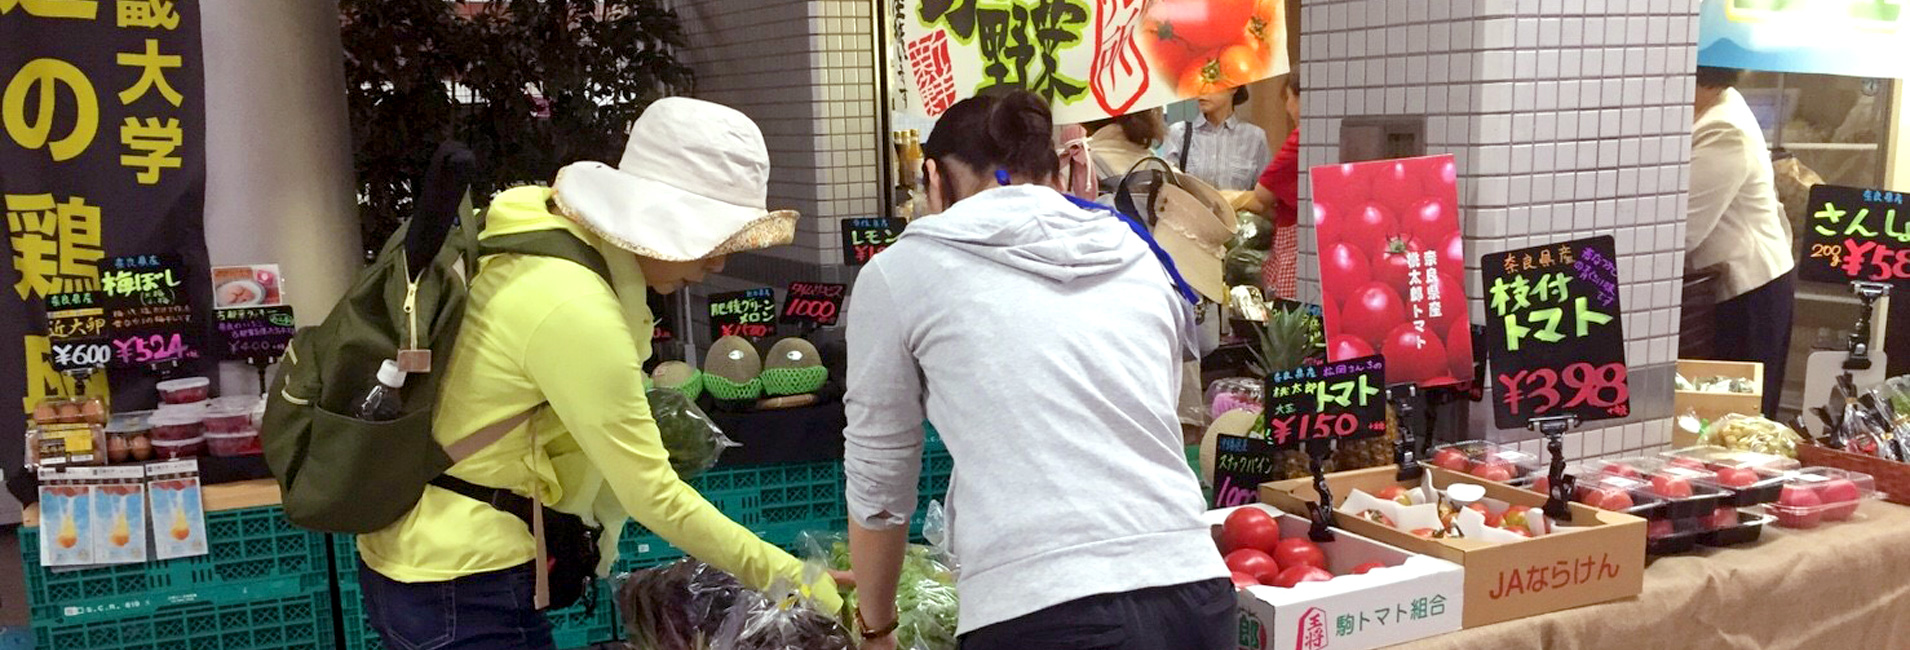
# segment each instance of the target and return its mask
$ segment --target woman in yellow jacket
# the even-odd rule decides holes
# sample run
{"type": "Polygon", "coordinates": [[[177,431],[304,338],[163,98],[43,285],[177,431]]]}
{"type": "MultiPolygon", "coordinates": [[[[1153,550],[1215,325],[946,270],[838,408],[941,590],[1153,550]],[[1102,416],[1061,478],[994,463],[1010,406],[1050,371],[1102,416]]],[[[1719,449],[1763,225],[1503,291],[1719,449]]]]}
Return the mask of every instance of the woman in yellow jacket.
{"type": "MultiPolygon", "coordinates": [[[[508,254],[485,257],[470,286],[468,309],[449,364],[433,424],[437,439],[446,446],[491,425],[531,411],[528,422],[452,467],[446,474],[480,486],[502,488],[598,523],[606,528],[606,562],[615,557],[615,537],[626,515],[690,554],[761,589],[780,578],[802,583],[803,564],[724,516],[673,473],[648,406],[642,380],[653,324],[644,288],[670,293],[721,269],[727,255],[791,242],[797,214],[765,210],[769,159],[759,128],[739,111],[696,99],[670,98],[655,102],[636,122],[618,167],[588,161],[564,167],[551,187],[519,187],[497,194],[489,209],[481,238],[548,230],[563,230],[599,250],[610,269],[609,282],[582,265],[555,258],[508,254]]],[[[473,649],[553,649],[551,626],[534,604],[536,543],[523,520],[483,502],[433,486],[413,510],[389,528],[358,539],[366,612],[388,646],[402,650],[473,649]]],[[[833,613],[842,602],[828,575],[812,584],[812,594],[833,613]]]]}

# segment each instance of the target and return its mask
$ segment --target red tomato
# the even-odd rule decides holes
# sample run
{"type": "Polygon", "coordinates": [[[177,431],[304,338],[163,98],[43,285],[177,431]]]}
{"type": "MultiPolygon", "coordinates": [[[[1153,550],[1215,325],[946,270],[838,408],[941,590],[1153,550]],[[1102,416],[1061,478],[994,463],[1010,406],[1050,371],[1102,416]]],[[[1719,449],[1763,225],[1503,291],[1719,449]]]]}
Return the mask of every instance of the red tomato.
{"type": "Polygon", "coordinates": [[[1336,240],[1356,244],[1362,251],[1378,251],[1384,248],[1389,237],[1398,233],[1397,222],[1391,210],[1376,203],[1366,203],[1335,224],[1339,232],[1336,236],[1336,240]]]}
{"type": "Polygon", "coordinates": [[[1346,297],[1340,308],[1340,314],[1345,324],[1344,332],[1358,337],[1376,346],[1383,346],[1391,330],[1405,321],[1407,312],[1397,291],[1383,283],[1369,282],[1346,297]]]}
{"type": "Polygon", "coordinates": [[[1661,496],[1674,499],[1691,497],[1693,492],[1689,481],[1685,478],[1663,474],[1656,474],[1651,477],[1651,482],[1654,492],[1661,496]]]}
{"type": "Polygon", "coordinates": [[[1381,170],[1374,182],[1373,192],[1381,202],[1393,210],[1402,211],[1409,209],[1418,201],[1426,196],[1415,168],[1405,161],[1394,161],[1383,165],[1381,170]]]}
{"type": "Polygon", "coordinates": [[[1369,562],[1358,565],[1351,570],[1350,574],[1364,574],[1377,569],[1386,568],[1385,564],[1378,562],[1369,562]]]}
{"type": "Polygon", "coordinates": [[[1251,44],[1240,44],[1226,47],[1217,59],[1218,63],[1219,78],[1225,85],[1234,86],[1246,84],[1256,80],[1265,67],[1265,57],[1261,49],[1251,44]]]}
{"type": "Polygon", "coordinates": [[[1667,520],[1648,521],[1647,536],[1650,539],[1657,539],[1671,536],[1674,532],[1673,523],[1667,520]]]}
{"type": "Polygon", "coordinates": [[[1433,171],[1432,176],[1425,180],[1425,189],[1430,193],[1439,196],[1456,195],[1456,183],[1457,173],[1455,160],[1449,158],[1440,162],[1433,171]]]}
{"type": "Polygon", "coordinates": [[[1181,73],[1191,64],[1200,52],[1184,41],[1175,37],[1172,26],[1157,20],[1149,20],[1135,33],[1134,38],[1152,69],[1160,75],[1177,80],[1181,77],[1181,73]]]}
{"type": "Polygon", "coordinates": [[[1417,256],[1422,255],[1419,240],[1396,237],[1389,237],[1381,248],[1374,253],[1372,264],[1372,279],[1389,285],[1404,296],[1409,292],[1410,276],[1418,271],[1413,268],[1419,263],[1417,256]]]}
{"type": "Polygon", "coordinates": [[[1233,571],[1231,574],[1231,579],[1234,586],[1237,590],[1252,586],[1260,586],[1261,584],[1255,577],[1238,571],[1233,571]]]}
{"type": "Polygon", "coordinates": [[[1149,16],[1168,26],[1174,38],[1198,47],[1217,48],[1245,40],[1248,36],[1248,24],[1255,11],[1257,0],[1161,0],[1149,12],[1149,16]]]}
{"type": "Polygon", "coordinates": [[[1333,579],[1334,575],[1320,567],[1305,565],[1285,569],[1278,573],[1269,584],[1276,587],[1291,588],[1303,582],[1326,581],[1333,579]]]}
{"type": "Polygon", "coordinates": [[[1268,552],[1274,550],[1281,537],[1277,521],[1264,510],[1256,507],[1244,507],[1236,510],[1227,517],[1223,525],[1221,540],[1222,552],[1229,553],[1242,549],[1252,549],[1268,552]]]}
{"type": "Polygon", "coordinates": [[[1339,217],[1334,216],[1333,202],[1316,195],[1312,202],[1312,211],[1316,240],[1320,250],[1324,250],[1329,245],[1340,241],[1338,223],[1339,217]]]}
{"type": "Polygon", "coordinates": [[[1483,463],[1472,469],[1472,474],[1476,477],[1486,481],[1505,482],[1511,480],[1515,475],[1515,471],[1510,465],[1497,461],[1483,463]]]}
{"type": "Polygon", "coordinates": [[[1643,478],[1641,473],[1635,468],[1623,463],[1607,463],[1602,467],[1601,472],[1607,474],[1628,478],[1639,479],[1643,478]]]}
{"type": "Polygon", "coordinates": [[[1747,468],[1721,467],[1716,472],[1718,483],[1724,486],[1734,488],[1743,488],[1751,486],[1759,480],[1759,476],[1754,470],[1747,468]]]}
{"type": "Polygon", "coordinates": [[[1847,479],[1837,478],[1823,484],[1817,492],[1822,502],[1835,505],[1825,508],[1823,516],[1826,521],[1840,521],[1848,519],[1855,514],[1861,499],[1861,491],[1855,483],[1847,479]]]}
{"type": "Polygon", "coordinates": [[[1470,346],[1471,342],[1470,321],[1462,319],[1453,319],[1449,327],[1447,336],[1444,340],[1448,354],[1447,363],[1449,374],[1454,377],[1472,376],[1474,369],[1473,353],[1470,346]]]}
{"type": "Polygon", "coordinates": [[[1283,570],[1305,565],[1324,569],[1327,565],[1326,556],[1316,543],[1304,538],[1287,538],[1279,541],[1273,554],[1273,558],[1283,570]]]}
{"type": "Polygon", "coordinates": [[[1409,491],[1403,486],[1394,485],[1386,488],[1381,491],[1378,496],[1381,499],[1394,501],[1404,505],[1412,505],[1409,491]]]}
{"type": "Polygon", "coordinates": [[[1681,456],[1674,456],[1667,461],[1668,465],[1692,468],[1690,469],[1710,471],[1702,462],[1692,458],[1681,456]]]}
{"type": "Polygon", "coordinates": [[[1462,232],[1453,232],[1444,239],[1437,247],[1441,269],[1449,272],[1465,268],[1466,258],[1464,247],[1464,238],[1462,232]]]}
{"type": "Polygon", "coordinates": [[[1736,510],[1727,506],[1719,506],[1710,518],[1709,527],[1714,530],[1718,530],[1735,527],[1740,524],[1739,518],[1736,510]]]}
{"type": "Polygon", "coordinates": [[[1386,360],[1387,383],[1420,382],[1442,376],[1446,373],[1447,353],[1444,345],[1430,330],[1422,331],[1408,322],[1397,326],[1386,338],[1381,350],[1386,360]]]}
{"type": "Polygon", "coordinates": [[[1433,465],[1457,472],[1467,472],[1472,462],[1464,453],[1456,449],[1446,448],[1436,452],[1432,461],[1433,465]]]}
{"type": "Polygon", "coordinates": [[[1327,349],[1328,360],[1342,360],[1358,358],[1373,355],[1375,352],[1373,348],[1363,340],[1355,336],[1339,334],[1329,337],[1327,349]]]}
{"type": "MultiPolygon", "coordinates": [[[[1421,241],[1431,243],[1444,241],[1450,235],[1459,232],[1459,223],[1455,207],[1444,199],[1428,197],[1418,200],[1400,213],[1400,227],[1402,231],[1421,241]]],[[[1457,266],[1463,267],[1463,260],[1457,266]]]]}
{"type": "Polygon", "coordinates": [[[1342,242],[1332,244],[1324,249],[1320,262],[1322,277],[1328,279],[1323,282],[1323,288],[1335,291],[1329,291],[1328,296],[1337,300],[1342,300],[1355,289],[1363,286],[1372,280],[1371,267],[1367,257],[1359,247],[1342,242]]]}
{"type": "Polygon", "coordinates": [[[1341,332],[1341,324],[1339,320],[1339,311],[1337,305],[1338,301],[1329,296],[1323,296],[1322,303],[1322,320],[1323,334],[1330,339],[1341,332]]]}
{"type": "Polygon", "coordinates": [[[1225,563],[1232,571],[1254,576],[1258,576],[1279,570],[1279,566],[1274,558],[1266,553],[1255,549],[1241,549],[1228,553],[1225,557],[1225,563]]]}
{"type": "Polygon", "coordinates": [[[1221,78],[1218,60],[1210,54],[1197,57],[1181,72],[1177,82],[1176,91],[1182,98],[1191,98],[1214,93],[1230,87],[1221,78]]]}
{"type": "Polygon", "coordinates": [[[1817,493],[1809,489],[1786,485],[1781,489],[1778,504],[1770,509],[1777,518],[1777,523],[1784,527],[1802,529],[1814,528],[1820,524],[1824,516],[1823,501],[1817,493]]]}
{"type": "Polygon", "coordinates": [[[1622,511],[1627,510],[1635,506],[1635,502],[1628,492],[1616,488],[1596,487],[1587,491],[1586,497],[1579,500],[1592,507],[1610,511],[1622,511]]]}

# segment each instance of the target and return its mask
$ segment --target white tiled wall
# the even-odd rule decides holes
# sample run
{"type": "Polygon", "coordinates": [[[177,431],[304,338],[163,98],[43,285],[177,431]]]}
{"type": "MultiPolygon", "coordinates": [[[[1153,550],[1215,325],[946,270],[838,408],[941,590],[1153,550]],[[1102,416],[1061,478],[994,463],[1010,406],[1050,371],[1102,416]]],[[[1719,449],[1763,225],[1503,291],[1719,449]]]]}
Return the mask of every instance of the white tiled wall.
{"type": "MultiPolygon", "coordinates": [[[[1307,0],[1302,11],[1302,62],[1307,91],[1303,97],[1302,168],[1337,163],[1342,117],[1425,116],[1428,153],[1454,153],[1460,169],[1460,201],[1469,259],[1467,284],[1473,322],[1483,322],[1480,255],[1605,233],[1615,236],[1622,266],[1621,292],[1633,397],[1633,418],[1569,436],[1566,450],[1571,458],[1633,453],[1670,442],[1670,385],[1677,335],[1697,27],[1697,0],[1307,0]]],[[[1303,229],[1301,271],[1305,291],[1317,296],[1317,252],[1303,229]]],[[[1489,431],[1489,407],[1474,408],[1474,430],[1489,431]]],[[[1527,432],[1492,431],[1487,437],[1502,440],[1528,439],[1527,432]]]]}

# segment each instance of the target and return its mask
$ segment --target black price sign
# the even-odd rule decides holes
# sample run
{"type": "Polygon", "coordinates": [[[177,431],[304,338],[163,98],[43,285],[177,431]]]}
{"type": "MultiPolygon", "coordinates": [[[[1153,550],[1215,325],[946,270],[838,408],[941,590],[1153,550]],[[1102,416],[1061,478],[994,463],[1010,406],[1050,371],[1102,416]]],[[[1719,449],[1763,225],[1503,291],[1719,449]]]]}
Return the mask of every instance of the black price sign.
{"type": "Polygon", "coordinates": [[[1815,185],[1810,191],[1799,276],[1805,280],[1841,283],[1853,281],[1885,282],[1901,286],[1910,285],[1910,199],[1903,193],[1828,185],[1815,185]]]}
{"type": "Polygon", "coordinates": [[[264,307],[223,309],[215,312],[216,328],[224,347],[225,359],[235,361],[269,361],[281,357],[296,331],[296,321],[291,306],[264,307]]]}
{"type": "Polygon", "coordinates": [[[108,339],[105,314],[96,292],[52,294],[46,298],[47,334],[50,345],[48,359],[55,372],[70,373],[95,370],[105,367],[112,358],[112,346],[108,339]]]}
{"type": "Polygon", "coordinates": [[[849,218],[841,220],[841,225],[844,259],[845,266],[857,266],[867,264],[873,257],[894,243],[907,223],[900,219],[888,218],[849,218]]]}
{"type": "Polygon", "coordinates": [[[804,282],[792,282],[787,288],[780,323],[821,327],[834,325],[838,322],[847,291],[847,285],[804,282]]]}
{"type": "Polygon", "coordinates": [[[1313,441],[1357,440],[1382,436],[1385,432],[1385,365],[1383,357],[1376,355],[1314,365],[1307,365],[1270,374],[1266,382],[1266,418],[1268,438],[1277,449],[1294,449],[1313,441]]]}
{"type": "Polygon", "coordinates": [[[1213,485],[1214,508],[1222,508],[1257,503],[1257,491],[1260,484],[1273,480],[1275,473],[1275,447],[1269,440],[1223,434],[1216,437],[1213,485]]]}
{"type": "Polygon", "coordinates": [[[134,368],[198,358],[200,353],[190,332],[195,319],[188,298],[186,273],[180,258],[174,255],[143,255],[110,258],[102,264],[100,290],[112,346],[113,366],[134,368]]]}
{"type": "Polygon", "coordinates": [[[773,290],[766,287],[737,292],[713,294],[708,299],[708,310],[712,339],[732,335],[753,338],[764,338],[773,334],[777,314],[773,290]]]}
{"type": "Polygon", "coordinates": [[[1486,289],[1487,339],[1496,426],[1505,429],[1525,428],[1533,418],[1573,415],[1581,422],[1625,417],[1629,412],[1629,395],[1619,292],[1619,272],[1613,237],[1604,236],[1483,256],[1486,289]]]}

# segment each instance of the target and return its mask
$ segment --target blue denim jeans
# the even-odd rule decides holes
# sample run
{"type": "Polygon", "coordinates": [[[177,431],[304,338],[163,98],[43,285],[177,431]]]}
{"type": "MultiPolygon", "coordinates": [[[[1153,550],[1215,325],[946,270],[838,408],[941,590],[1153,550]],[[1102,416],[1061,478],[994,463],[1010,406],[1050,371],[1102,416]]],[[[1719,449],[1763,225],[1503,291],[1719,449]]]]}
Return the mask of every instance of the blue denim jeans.
{"type": "Polygon", "coordinates": [[[555,650],[551,624],[534,606],[535,574],[530,564],[493,572],[472,575],[445,582],[403,583],[385,577],[360,563],[360,583],[370,624],[389,649],[396,650],[555,650]]]}
{"type": "Polygon", "coordinates": [[[1229,650],[1237,647],[1236,597],[1230,580],[1220,579],[1129,592],[1098,595],[1057,605],[1028,615],[977,629],[959,637],[960,650],[1229,650]]]}

